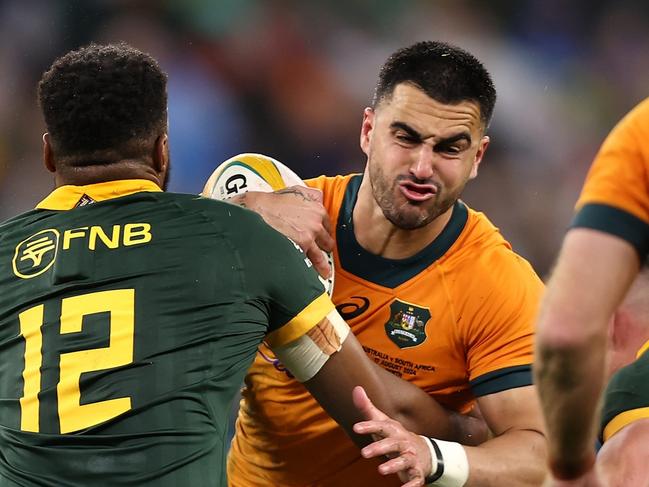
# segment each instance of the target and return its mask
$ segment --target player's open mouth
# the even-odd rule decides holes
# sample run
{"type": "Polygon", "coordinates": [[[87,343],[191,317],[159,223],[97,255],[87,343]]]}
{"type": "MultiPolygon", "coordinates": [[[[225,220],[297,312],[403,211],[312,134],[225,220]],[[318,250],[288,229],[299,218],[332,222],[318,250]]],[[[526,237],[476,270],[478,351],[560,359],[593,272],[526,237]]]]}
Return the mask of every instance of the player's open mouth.
{"type": "Polygon", "coordinates": [[[403,182],[399,184],[400,190],[408,200],[420,202],[425,201],[434,197],[437,193],[437,188],[433,185],[428,184],[424,185],[411,182],[403,182]]]}

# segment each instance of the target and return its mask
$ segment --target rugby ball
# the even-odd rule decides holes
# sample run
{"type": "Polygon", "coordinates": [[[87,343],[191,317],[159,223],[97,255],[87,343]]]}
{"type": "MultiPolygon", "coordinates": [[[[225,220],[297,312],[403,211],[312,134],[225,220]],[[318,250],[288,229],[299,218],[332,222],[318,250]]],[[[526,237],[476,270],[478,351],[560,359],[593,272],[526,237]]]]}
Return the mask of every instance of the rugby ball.
{"type": "MultiPolygon", "coordinates": [[[[208,179],[202,191],[203,196],[218,200],[226,200],[243,193],[250,191],[271,192],[295,185],[306,186],[304,182],[290,169],[279,161],[265,155],[252,153],[245,153],[233,157],[223,162],[216,168],[208,179]]],[[[331,296],[333,292],[334,280],[333,254],[323,252],[326,256],[331,269],[331,275],[327,280],[318,275],[327,293],[331,296]]]]}

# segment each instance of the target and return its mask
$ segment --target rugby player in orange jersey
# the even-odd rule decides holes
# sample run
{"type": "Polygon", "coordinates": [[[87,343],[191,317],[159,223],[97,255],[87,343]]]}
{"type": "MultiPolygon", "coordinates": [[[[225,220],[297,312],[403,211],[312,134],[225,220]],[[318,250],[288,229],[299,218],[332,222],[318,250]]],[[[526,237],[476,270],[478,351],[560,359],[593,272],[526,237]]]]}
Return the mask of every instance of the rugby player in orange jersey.
{"type": "MultiPolygon", "coordinates": [[[[540,485],[544,476],[545,444],[541,415],[531,377],[533,324],[543,285],[528,263],[516,253],[485,216],[458,200],[467,181],[475,177],[490,140],[485,134],[497,97],[490,76],[479,61],[467,52],[440,42],[422,42],[395,52],[382,67],[372,107],[365,110],[360,135],[361,148],[368,158],[364,174],[317,178],[306,183],[322,192],[299,188],[281,194],[251,193],[237,197],[237,201],[260,213],[266,221],[298,242],[322,271],[318,246],[335,253],[336,279],[333,300],[370,357],[386,369],[415,384],[453,411],[469,412],[476,402],[495,437],[477,447],[439,441],[442,456],[450,467],[435,485],[526,486],[540,485]]],[[[377,471],[378,461],[363,460],[358,450],[299,383],[286,374],[271,352],[263,347],[247,377],[228,466],[230,486],[400,486],[397,476],[383,476],[377,471]]]]}

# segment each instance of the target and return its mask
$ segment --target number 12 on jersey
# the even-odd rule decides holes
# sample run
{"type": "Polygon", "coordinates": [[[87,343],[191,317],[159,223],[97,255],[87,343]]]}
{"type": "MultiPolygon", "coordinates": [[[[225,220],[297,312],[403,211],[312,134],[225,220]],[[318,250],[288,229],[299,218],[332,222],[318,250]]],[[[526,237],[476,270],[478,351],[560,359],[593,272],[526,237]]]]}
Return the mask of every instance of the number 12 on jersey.
{"type": "MultiPolygon", "coordinates": [[[[114,398],[82,405],[79,383],[82,373],[128,365],[133,361],[135,289],[123,289],[97,292],[64,298],[61,303],[60,334],[81,333],[84,316],[105,312],[110,313],[110,334],[108,347],[61,353],[59,361],[60,379],[57,385],[57,405],[61,434],[80,430],[111,419],[131,409],[131,397],[114,398]]],[[[25,367],[23,371],[24,389],[20,402],[21,414],[21,427],[22,431],[39,432],[40,401],[38,396],[41,386],[42,351],[44,346],[42,331],[45,305],[41,304],[24,311],[19,316],[21,334],[25,340],[25,367]]]]}

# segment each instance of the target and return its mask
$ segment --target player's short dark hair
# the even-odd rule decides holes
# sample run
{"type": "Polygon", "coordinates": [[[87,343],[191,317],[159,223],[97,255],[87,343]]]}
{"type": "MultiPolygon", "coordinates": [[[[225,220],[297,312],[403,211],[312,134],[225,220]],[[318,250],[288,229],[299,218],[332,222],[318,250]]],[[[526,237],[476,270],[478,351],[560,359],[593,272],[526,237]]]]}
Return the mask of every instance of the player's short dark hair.
{"type": "Polygon", "coordinates": [[[68,53],[57,59],[43,75],[38,86],[38,99],[56,156],[78,164],[106,164],[120,159],[141,157],[150,151],[154,138],[167,131],[167,110],[166,75],[152,57],[124,43],[104,45],[92,44],[68,53]]]}
{"type": "Polygon", "coordinates": [[[481,62],[471,54],[460,48],[446,43],[433,41],[424,41],[398,50],[387,59],[380,71],[372,105],[375,107],[385,100],[391,97],[396,86],[401,83],[409,83],[419,88],[436,101],[447,104],[452,104],[464,101],[474,101],[479,104],[482,120],[486,128],[491,119],[496,99],[496,91],[491,76],[481,62]]]}

